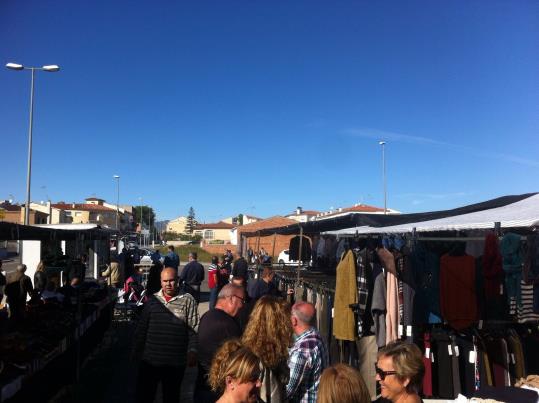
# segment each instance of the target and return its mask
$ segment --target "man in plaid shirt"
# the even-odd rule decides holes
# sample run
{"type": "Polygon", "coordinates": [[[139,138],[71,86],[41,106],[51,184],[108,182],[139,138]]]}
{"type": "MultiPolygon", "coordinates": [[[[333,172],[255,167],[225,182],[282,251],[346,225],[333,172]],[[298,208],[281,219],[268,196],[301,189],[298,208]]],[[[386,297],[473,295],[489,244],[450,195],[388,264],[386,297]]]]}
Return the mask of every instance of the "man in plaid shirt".
{"type": "Polygon", "coordinates": [[[328,365],[328,354],[327,349],[319,333],[311,324],[316,314],[316,310],[312,304],[305,302],[298,302],[292,306],[291,320],[295,337],[295,342],[289,353],[288,365],[290,369],[290,378],[286,388],[287,398],[292,402],[298,402],[315,403],[321,374],[328,365]]]}

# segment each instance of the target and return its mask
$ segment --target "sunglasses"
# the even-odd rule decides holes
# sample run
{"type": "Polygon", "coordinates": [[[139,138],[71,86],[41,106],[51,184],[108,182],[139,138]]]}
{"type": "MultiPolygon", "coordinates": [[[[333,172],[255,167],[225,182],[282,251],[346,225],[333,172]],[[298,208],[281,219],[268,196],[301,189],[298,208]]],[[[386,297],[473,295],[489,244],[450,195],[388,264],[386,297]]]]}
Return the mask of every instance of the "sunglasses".
{"type": "Polygon", "coordinates": [[[390,375],[394,375],[397,374],[397,371],[384,371],[381,369],[375,364],[375,371],[379,376],[382,381],[385,380],[386,376],[390,375]]]}

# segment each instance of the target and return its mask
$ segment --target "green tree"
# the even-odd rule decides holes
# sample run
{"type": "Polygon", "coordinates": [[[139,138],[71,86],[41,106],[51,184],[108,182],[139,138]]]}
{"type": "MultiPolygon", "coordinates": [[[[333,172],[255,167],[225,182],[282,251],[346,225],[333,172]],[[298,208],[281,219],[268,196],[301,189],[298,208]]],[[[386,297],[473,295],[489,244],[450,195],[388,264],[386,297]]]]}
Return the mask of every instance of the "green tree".
{"type": "Polygon", "coordinates": [[[244,218],[243,214],[240,213],[237,218],[237,225],[241,226],[242,224],[243,226],[243,218],[244,218]]]}
{"type": "Polygon", "coordinates": [[[194,229],[197,224],[197,222],[195,216],[195,211],[193,207],[190,207],[188,213],[187,217],[187,221],[185,229],[188,234],[192,236],[194,229]]]}
{"type": "Polygon", "coordinates": [[[151,227],[155,227],[155,214],[153,208],[146,206],[142,206],[134,206],[134,210],[135,220],[137,223],[141,223],[143,227],[149,228],[151,223],[151,227]],[[140,216],[142,212],[142,217],[140,216]]]}

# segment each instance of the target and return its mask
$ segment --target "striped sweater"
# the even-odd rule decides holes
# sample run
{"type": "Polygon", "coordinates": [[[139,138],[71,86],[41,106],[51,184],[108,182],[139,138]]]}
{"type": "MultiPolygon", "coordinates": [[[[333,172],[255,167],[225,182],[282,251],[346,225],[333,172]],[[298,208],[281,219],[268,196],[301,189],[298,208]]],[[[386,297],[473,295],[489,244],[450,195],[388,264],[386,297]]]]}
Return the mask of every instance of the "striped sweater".
{"type": "Polygon", "coordinates": [[[178,295],[166,302],[161,290],[152,296],[145,306],[135,333],[135,340],[134,351],[135,357],[140,358],[154,366],[186,366],[187,351],[197,351],[197,333],[199,318],[196,301],[191,295],[186,293],[178,295]]]}

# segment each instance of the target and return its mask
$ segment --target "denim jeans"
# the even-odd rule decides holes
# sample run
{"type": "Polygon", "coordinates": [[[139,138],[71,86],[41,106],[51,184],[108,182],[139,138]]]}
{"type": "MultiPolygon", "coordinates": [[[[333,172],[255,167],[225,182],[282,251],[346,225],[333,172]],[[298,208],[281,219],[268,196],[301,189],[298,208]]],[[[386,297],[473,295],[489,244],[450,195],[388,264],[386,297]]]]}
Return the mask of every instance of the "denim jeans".
{"type": "Polygon", "coordinates": [[[219,292],[219,288],[217,287],[213,287],[215,288],[210,289],[209,302],[209,309],[214,309],[215,306],[217,301],[217,297],[219,292]]]}

